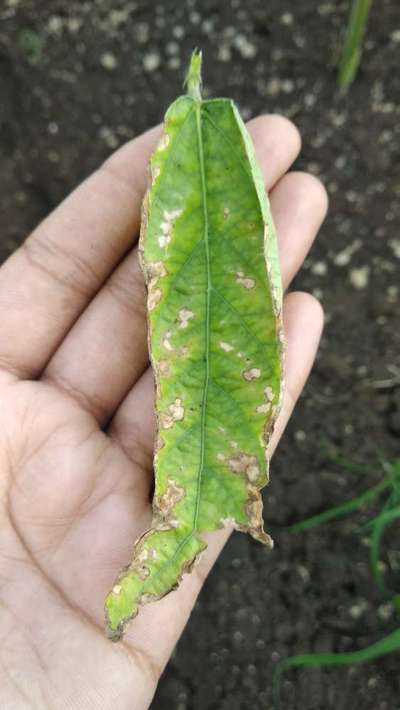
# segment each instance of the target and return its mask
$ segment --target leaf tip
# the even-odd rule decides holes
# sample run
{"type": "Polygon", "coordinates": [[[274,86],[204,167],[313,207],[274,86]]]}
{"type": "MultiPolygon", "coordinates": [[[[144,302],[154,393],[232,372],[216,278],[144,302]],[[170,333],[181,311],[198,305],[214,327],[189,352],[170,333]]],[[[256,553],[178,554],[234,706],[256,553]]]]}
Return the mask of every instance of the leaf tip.
{"type": "Polygon", "coordinates": [[[107,623],[105,629],[106,637],[113,642],[117,642],[121,640],[122,638],[122,630],[118,628],[119,629],[114,629],[111,625],[107,623]]]}
{"type": "Polygon", "coordinates": [[[202,51],[196,48],[192,54],[189,66],[184,83],[184,87],[187,88],[188,93],[194,100],[201,101],[201,92],[202,80],[201,76],[202,60],[202,51]]]}
{"type": "Polygon", "coordinates": [[[123,633],[123,629],[121,623],[116,623],[116,620],[113,618],[112,597],[111,593],[107,595],[105,606],[105,634],[108,639],[114,642],[119,641],[122,637],[123,633]]]}

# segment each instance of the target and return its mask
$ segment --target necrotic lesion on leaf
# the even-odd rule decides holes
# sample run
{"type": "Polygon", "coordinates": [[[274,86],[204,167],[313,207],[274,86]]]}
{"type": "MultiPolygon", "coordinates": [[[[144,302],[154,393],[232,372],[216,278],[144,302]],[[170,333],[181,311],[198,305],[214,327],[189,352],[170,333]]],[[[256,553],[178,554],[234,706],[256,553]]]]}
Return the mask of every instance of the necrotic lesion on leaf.
{"type": "Polygon", "coordinates": [[[154,462],[155,486],[152,527],[135,543],[132,563],[123,571],[106,600],[107,630],[111,639],[119,639],[128,620],[136,615],[141,604],[159,599],[177,586],[184,572],[190,571],[206,545],[201,534],[229,524],[269,545],[272,541],[264,531],[260,490],[268,481],[267,445],[280,407],[282,392],[282,335],[281,312],[282,291],[275,233],[262,178],[247,131],[231,99],[201,100],[199,89],[200,56],[193,56],[188,83],[190,93],[175,100],[165,115],[164,134],[151,160],[151,185],[144,202],[140,244],[141,262],[148,290],[149,349],[156,382],[157,443],[154,462]]]}

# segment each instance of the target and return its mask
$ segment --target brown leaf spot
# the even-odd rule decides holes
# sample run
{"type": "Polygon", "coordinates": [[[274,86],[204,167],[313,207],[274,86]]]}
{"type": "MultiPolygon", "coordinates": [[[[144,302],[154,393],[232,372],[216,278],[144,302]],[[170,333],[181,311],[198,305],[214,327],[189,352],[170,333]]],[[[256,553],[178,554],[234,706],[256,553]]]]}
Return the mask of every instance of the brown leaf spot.
{"type": "Polygon", "coordinates": [[[238,455],[233,457],[228,460],[228,464],[232,472],[236,474],[240,474],[244,473],[250,482],[256,481],[259,476],[260,472],[259,465],[256,456],[240,452],[238,455]]]}
{"type": "Polygon", "coordinates": [[[153,602],[158,600],[158,596],[156,594],[148,593],[147,592],[140,595],[140,603],[145,604],[153,602]]]}
{"type": "Polygon", "coordinates": [[[150,575],[150,571],[149,568],[144,565],[140,566],[139,565],[136,569],[136,572],[140,579],[143,581],[150,575]]]}
{"type": "Polygon", "coordinates": [[[153,559],[157,556],[156,549],[152,548],[143,547],[139,553],[137,557],[137,560],[141,563],[145,562],[146,560],[153,559]]]}
{"type": "Polygon", "coordinates": [[[168,479],[168,484],[166,489],[164,493],[159,497],[157,501],[157,507],[161,514],[164,516],[181,500],[185,497],[185,490],[181,487],[177,485],[173,479],[168,479]]]}
{"type": "Polygon", "coordinates": [[[150,282],[149,285],[150,287],[153,279],[157,279],[166,276],[167,274],[163,261],[156,261],[154,262],[149,262],[146,267],[147,275],[150,282]]]}
{"type": "Polygon", "coordinates": [[[156,558],[157,554],[155,549],[142,546],[137,549],[136,554],[130,566],[130,570],[137,574],[138,577],[143,581],[149,577],[150,573],[150,569],[145,563],[150,560],[156,558]]]}
{"type": "Polygon", "coordinates": [[[237,525],[236,524],[236,522],[234,518],[229,516],[228,517],[222,518],[220,519],[220,523],[221,523],[223,527],[228,527],[237,525]]]}
{"type": "Polygon", "coordinates": [[[174,223],[177,218],[182,214],[182,209],[177,209],[171,211],[165,210],[163,214],[163,220],[160,225],[160,227],[162,234],[158,238],[158,243],[161,248],[165,248],[169,244],[171,240],[174,223]]]}
{"type": "Polygon", "coordinates": [[[228,343],[224,342],[225,341],[220,341],[219,344],[220,347],[223,351],[228,352],[234,350],[234,347],[228,343]]]}
{"type": "Polygon", "coordinates": [[[163,344],[164,348],[170,352],[174,352],[174,348],[170,341],[171,335],[172,337],[172,332],[170,331],[166,331],[166,332],[163,339],[163,344]]]}
{"type": "Polygon", "coordinates": [[[188,327],[190,319],[194,317],[194,313],[190,310],[186,308],[182,308],[179,312],[178,314],[178,318],[179,328],[184,329],[188,327]]]}
{"type": "Polygon", "coordinates": [[[256,406],[256,412],[260,414],[267,414],[271,409],[271,403],[269,402],[256,406]]]}
{"type": "Polygon", "coordinates": [[[168,520],[163,521],[161,518],[161,520],[153,524],[153,529],[158,532],[165,532],[171,530],[171,526],[169,520],[168,520]]]}
{"type": "Polygon", "coordinates": [[[151,180],[152,186],[154,186],[160,174],[160,169],[159,167],[155,167],[152,171],[151,176],[151,180]]]}
{"type": "Polygon", "coordinates": [[[159,434],[156,439],[155,446],[155,452],[157,452],[162,449],[165,445],[165,442],[159,434]]]}
{"type": "Polygon", "coordinates": [[[165,360],[161,360],[158,364],[158,368],[159,372],[162,376],[168,376],[170,373],[170,366],[169,362],[165,360]]]}
{"type": "Polygon", "coordinates": [[[243,272],[237,272],[236,277],[237,275],[236,282],[237,283],[241,285],[246,289],[250,289],[254,288],[255,284],[255,280],[251,278],[245,277],[243,272]]]}
{"type": "Polygon", "coordinates": [[[147,303],[149,311],[153,310],[157,304],[161,301],[163,293],[161,289],[159,288],[158,288],[153,290],[149,291],[148,297],[148,301],[147,303]]]}
{"type": "Polygon", "coordinates": [[[250,381],[257,379],[261,376],[261,370],[258,368],[251,368],[251,369],[243,371],[243,376],[245,380],[250,381]]]}
{"type": "Polygon", "coordinates": [[[257,462],[256,464],[248,466],[246,470],[246,474],[250,482],[254,482],[258,479],[260,471],[258,464],[257,462]]]}
{"type": "Polygon", "coordinates": [[[158,239],[159,246],[162,248],[165,248],[170,242],[170,238],[171,240],[170,234],[165,235],[165,234],[161,235],[160,235],[158,239]]]}
{"type": "Polygon", "coordinates": [[[162,136],[159,142],[158,146],[158,150],[161,151],[165,150],[168,146],[170,141],[170,138],[169,134],[165,132],[162,136]]]}
{"type": "Polygon", "coordinates": [[[161,300],[163,293],[161,289],[156,287],[159,279],[167,274],[163,262],[158,261],[156,262],[151,262],[147,265],[146,270],[148,282],[148,299],[147,304],[149,310],[153,310],[155,307],[161,300]]]}
{"type": "Polygon", "coordinates": [[[273,398],[273,392],[272,387],[268,386],[264,389],[264,393],[266,398],[268,402],[272,402],[273,398]]]}
{"type": "Polygon", "coordinates": [[[172,427],[175,422],[180,421],[184,419],[184,409],[182,405],[182,401],[180,398],[176,398],[174,402],[168,406],[167,411],[160,414],[160,420],[161,424],[164,429],[168,429],[172,427]]]}
{"type": "Polygon", "coordinates": [[[262,501],[259,491],[253,486],[249,486],[248,499],[246,505],[246,512],[250,522],[249,531],[255,539],[257,539],[273,548],[273,542],[270,536],[263,530],[263,519],[262,512],[263,508],[262,501]]]}
{"type": "Polygon", "coordinates": [[[199,562],[202,556],[203,550],[201,550],[192,560],[188,560],[183,563],[182,570],[181,569],[182,574],[186,573],[190,573],[193,569],[199,562]]]}

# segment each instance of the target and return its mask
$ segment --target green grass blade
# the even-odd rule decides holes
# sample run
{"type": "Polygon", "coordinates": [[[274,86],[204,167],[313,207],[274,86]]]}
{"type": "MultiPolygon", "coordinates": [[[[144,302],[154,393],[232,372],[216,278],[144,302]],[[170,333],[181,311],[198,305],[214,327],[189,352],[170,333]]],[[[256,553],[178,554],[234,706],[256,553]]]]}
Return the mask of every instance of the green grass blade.
{"type": "Polygon", "coordinates": [[[366,491],[358,496],[342,504],[332,508],[294,524],[288,528],[292,532],[298,532],[306,530],[320,524],[329,522],[359,509],[373,500],[384,491],[388,489],[391,484],[389,480],[385,480],[380,483],[370,488],[366,491]]]}
{"type": "Polygon", "coordinates": [[[388,462],[386,461],[382,463],[382,466],[387,474],[395,476],[400,479],[400,459],[398,460],[393,461],[395,462],[388,462]]]}
{"type": "Polygon", "coordinates": [[[276,708],[280,708],[280,687],[283,674],[291,668],[308,667],[333,666],[338,666],[356,664],[371,661],[383,656],[400,650],[400,629],[397,630],[375,643],[363,649],[357,651],[341,653],[333,653],[307,654],[295,656],[282,660],[275,668],[273,680],[273,687],[274,701],[276,708]]]}
{"type": "Polygon", "coordinates": [[[362,48],[362,43],[372,2],[372,0],[353,0],[343,49],[338,68],[338,82],[341,87],[347,87],[351,85],[356,75],[360,63],[362,48]]]}
{"type": "Polygon", "coordinates": [[[399,503],[400,501],[400,461],[396,461],[392,463],[386,462],[383,466],[385,472],[387,477],[391,482],[393,489],[393,494],[396,498],[399,503]]]}
{"type": "Polygon", "coordinates": [[[363,529],[368,530],[372,530],[375,524],[380,518],[382,514],[389,510],[391,510],[399,505],[400,501],[398,500],[398,496],[396,491],[392,491],[386,502],[379,513],[374,517],[367,521],[362,527],[363,529]]]}
{"type": "Polygon", "coordinates": [[[376,518],[373,528],[371,539],[370,560],[372,571],[377,584],[382,593],[387,594],[388,592],[385,584],[383,575],[379,565],[381,539],[386,527],[400,519],[400,506],[396,507],[386,511],[376,518]]]}
{"type": "Polygon", "coordinates": [[[373,472],[373,468],[366,465],[367,464],[357,462],[340,455],[336,455],[334,456],[330,456],[329,460],[345,469],[349,472],[360,473],[364,474],[373,472]]]}

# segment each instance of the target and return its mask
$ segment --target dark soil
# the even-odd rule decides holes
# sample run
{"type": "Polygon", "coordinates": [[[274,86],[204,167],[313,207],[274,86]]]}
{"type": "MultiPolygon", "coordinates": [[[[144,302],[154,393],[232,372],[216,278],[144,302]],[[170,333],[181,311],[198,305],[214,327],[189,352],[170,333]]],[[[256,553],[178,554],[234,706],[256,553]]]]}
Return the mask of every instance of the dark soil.
{"type": "MultiPolygon", "coordinates": [[[[210,93],[235,97],[245,117],[274,110],[294,119],[302,132],[304,147],[298,166],[322,177],[331,197],[330,216],[295,286],[315,292],[326,310],[326,328],[316,366],[272,465],[272,482],[265,497],[267,524],[276,541],[273,554],[244,535],[236,534],[228,544],[204,588],[190,622],[160,684],[152,710],[271,710],[271,673],[276,660],[298,652],[361,649],[394,629],[398,621],[392,608],[380,595],[371,579],[365,538],[354,533],[354,519],[294,535],[285,530],[288,524],[340,502],[371,486],[380,476],[379,459],[392,460],[400,451],[400,330],[399,326],[400,220],[400,6],[397,0],[375,2],[360,73],[347,97],[336,88],[335,67],[349,2],[258,0],[155,1],[1,0],[0,7],[0,228],[0,252],[3,259],[52,208],[116,146],[160,120],[168,103],[180,92],[183,68],[194,45],[204,48],[206,81],[210,93]],[[350,473],[331,461],[338,454],[366,464],[364,474],[350,473]]],[[[284,710],[398,710],[400,705],[398,657],[390,656],[371,664],[335,670],[318,669],[289,673],[282,692],[284,710]]],[[[391,536],[390,545],[399,550],[399,540],[391,536]]]]}

